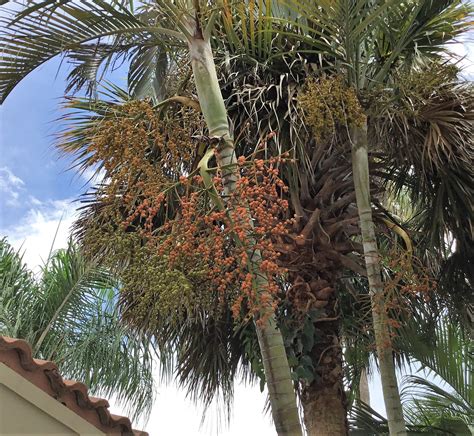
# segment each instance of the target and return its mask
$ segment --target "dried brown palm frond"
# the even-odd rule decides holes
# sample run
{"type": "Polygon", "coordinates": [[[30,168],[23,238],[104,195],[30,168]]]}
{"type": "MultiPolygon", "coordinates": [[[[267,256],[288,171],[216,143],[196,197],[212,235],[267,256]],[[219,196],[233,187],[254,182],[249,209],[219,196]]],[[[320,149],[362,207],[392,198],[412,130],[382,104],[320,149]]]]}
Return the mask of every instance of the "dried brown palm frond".
{"type": "Polygon", "coordinates": [[[390,89],[383,90],[372,106],[370,121],[374,146],[384,152],[383,164],[396,191],[406,190],[416,207],[419,230],[425,234],[428,243],[444,250],[449,233],[455,239],[459,249],[471,250],[474,233],[474,108],[474,85],[456,80],[456,67],[437,63],[431,63],[409,74],[403,73],[390,89]]]}

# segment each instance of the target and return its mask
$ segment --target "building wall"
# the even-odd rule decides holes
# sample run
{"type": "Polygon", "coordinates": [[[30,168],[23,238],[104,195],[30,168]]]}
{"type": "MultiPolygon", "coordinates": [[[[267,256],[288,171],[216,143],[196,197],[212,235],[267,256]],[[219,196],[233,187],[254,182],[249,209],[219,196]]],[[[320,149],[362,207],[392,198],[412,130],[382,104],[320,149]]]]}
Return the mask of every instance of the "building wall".
{"type": "Polygon", "coordinates": [[[41,435],[77,436],[78,434],[41,410],[34,405],[3,385],[0,385],[0,435],[41,435]]]}
{"type": "Polygon", "coordinates": [[[105,434],[50,395],[46,393],[4,364],[0,362],[0,436],[27,436],[31,435],[58,436],[105,436],[105,434]]]}

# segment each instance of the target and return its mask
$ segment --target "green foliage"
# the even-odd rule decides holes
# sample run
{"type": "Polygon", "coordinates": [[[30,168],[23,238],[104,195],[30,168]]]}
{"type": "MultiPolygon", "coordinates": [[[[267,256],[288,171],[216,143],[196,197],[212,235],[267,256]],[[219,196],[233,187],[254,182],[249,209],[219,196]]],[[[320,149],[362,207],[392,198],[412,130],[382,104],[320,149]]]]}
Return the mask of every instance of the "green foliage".
{"type": "Polygon", "coordinates": [[[321,316],[322,310],[313,309],[303,316],[295,317],[291,315],[291,307],[286,307],[283,305],[280,309],[279,325],[283,335],[287,352],[289,363],[292,369],[292,376],[294,380],[302,385],[310,385],[315,379],[315,368],[311,353],[315,344],[319,340],[320,332],[316,327],[315,323],[321,316]]]}
{"type": "Polygon", "coordinates": [[[0,334],[27,340],[31,344],[35,357],[55,361],[63,376],[82,381],[88,385],[92,393],[107,396],[114,395],[133,417],[147,417],[153,404],[154,386],[152,373],[153,363],[153,346],[150,341],[126,328],[121,322],[117,306],[118,280],[108,271],[85,259],[71,241],[67,249],[55,251],[43,267],[40,276],[35,278],[17,254],[4,238],[0,243],[0,334]]]}
{"type": "MultiPolygon", "coordinates": [[[[29,73],[42,64],[59,54],[67,52],[69,61],[73,66],[70,76],[69,90],[85,88],[94,93],[97,82],[102,78],[101,70],[113,68],[117,59],[130,57],[131,63],[130,86],[139,93],[147,83],[162,75],[160,67],[156,67],[150,78],[143,77],[150,72],[142,66],[145,58],[153,59],[156,53],[152,53],[155,46],[162,47],[165,42],[180,40],[182,36],[170,25],[168,17],[162,15],[160,24],[148,19],[146,14],[133,14],[132,10],[118,2],[108,2],[101,0],[84,1],[79,3],[68,0],[58,3],[54,0],[48,0],[22,7],[20,11],[13,6],[7,5],[0,22],[4,28],[4,55],[0,62],[0,101],[4,100],[15,86],[29,73]],[[168,24],[168,29],[159,25],[168,24]],[[141,46],[142,50],[136,50],[137,45],[141,46]],[[101,42],[107,38],[109,43],[101,42]],[[24,37],[17,38],[18,33],[24,37]],[[140,74],[141,80],[135,74],[140,74]]],[[[161,95],[158,88],[155,95],[161,95]]]]}
{"type": "MultiPolygon", "coordinates": [[[[423,307],[424,312],[413,311],[410,317],[404,320],[394,339],[395,348],[406,356],[405,372],[414,369],[423,375],[409,375],[404,378],[401,394],[403,402],[404,412],[410,434],[457,435],[471,435],[469,428],[472,423],[474,400],[472,341],[463,330],[461,324],[452,323],[444,316],[437,317],[423,307]]],[[[365,404],[354,402],[351,411],[351,423],[355,435],[365,431],[369,434],[385,434],[387,431],[386,420],[365,404]]]]}
{"type": "MultiPolygon", "coordinates": [[[[423,324],[414,320],[406,322],[400,330],[400,341],[403,341],[404,348],[411,358],[421,364],[424,369],[437,375],[455,391],[463,406],[467,416],[472,415],[474,395],[474,378],[471,341],[464,333],[459,325],[448,323],[446,319],[441,319],[434,325],[434,330],[429,337],[423,338],[412,333],[422,331],[423,324]]],[[[431,389],[429,382],[426,387],[431,389]]],[[[423,385],[415,378],[418,384],[423,385]]],[[[453,406],[460,402],[456,401],[453,406]]]]}

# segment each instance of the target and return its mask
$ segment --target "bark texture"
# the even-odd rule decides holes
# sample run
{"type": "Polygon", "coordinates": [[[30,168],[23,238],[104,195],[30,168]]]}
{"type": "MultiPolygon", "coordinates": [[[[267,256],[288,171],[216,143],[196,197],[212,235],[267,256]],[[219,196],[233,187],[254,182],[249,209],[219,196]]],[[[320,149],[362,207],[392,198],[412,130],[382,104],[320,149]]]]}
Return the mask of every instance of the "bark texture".
{"type": "Polygon", "coordinates": [[[347,402],[343,387],[342,354],[340,323],[340,296],[337,290],[337,284],[344,270],[351,269],[364,275],[365,271],[350,254],[357,252],[362,253],[362,246],[352,241],[351,237],[359,232],[357,211],[355,205],[355,195],[351,175],[351,166],[348,154],[343,149],[335,151],[325,144],[314,144],[315,166],[314,178],[303,191],[308,193],[293,200],[293,206],[298,218],[291,233],[287,235],[279,246],[281,254],[280,261],[288,270],[291,287],[286,294],[295,317],[304,319],[308,312],[316,309],[318,314],[313,323],[314,329],[314,343],[310,350],[305,350],[305,354],[311,357],[315,379],[308,385],[303,383],[300,397],[304,412],[304,420],[309,435],[346,435],[348,431],[347,414],[347,402]],[[327,407],[326,396],[331,405],[327,407]],[[298,210],[304,211],[300,216],[298,210]]]}
{"type": "MultiPolygon", "coordinates": [[[[344,436],[348,434],[347,408],[347,401],[343,384],[342,351],[340,336],[340,327],[337,291],[334,291],[327,301],[327,305],[324,309],[324,314],[327,321],[322,318],[314,323],[317,334],[317,338],[311,352],[311,357],[315,370],[315,379],[310,385],[303,388],[301,394],[301,400],[304,411],[304,421],[309,436],[322,436],[337,435],[344,436]]],[[[321,291],[317,292],[321,295],[321,291]]]]}
{"type": "Polygon", "coordinates": [[[328,386],[324,387],[316,386],[312,386],[305,391],[303,403],[304,415],[304,420],[308,436],[342,436],[347,435],[347,428],[346,409],[339,385],[335,387],[328,386]]]}

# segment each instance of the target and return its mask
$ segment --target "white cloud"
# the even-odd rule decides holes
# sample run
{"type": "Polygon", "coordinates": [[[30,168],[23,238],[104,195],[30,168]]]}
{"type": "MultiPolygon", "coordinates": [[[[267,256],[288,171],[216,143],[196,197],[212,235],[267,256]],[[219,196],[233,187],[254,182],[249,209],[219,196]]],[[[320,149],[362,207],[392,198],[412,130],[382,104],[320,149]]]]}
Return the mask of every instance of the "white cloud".
{"type": "Polygon", "coordinates": [[[20,205],[19,199],[20,195],[24,189],[25,184],[23,180],[14,174],[9,168],[5,166],[0,168],[0,191],[5,200],[5,205],[12,207],[16,207],[20,205]]]}
{"type": "Polygon", "coordinates": [[[10,244],[17,249],[21,249],[24,254],[24,259],[30,268],[37,271],[47,258],[51,249],[55,250],[66,246],[70,228],[76,216],[76,205],[69,199],[42,202],[33,198],[31,201],[34,206],[16,223],[4,229],[0,229],[0,234],[7,237],[10,244]]]}
{"type": "Polygon", "coordinates": [[[35,197],[31,195],[29,197],[29,201],[32,205],[37,206],[41,206],[43,204],[40,200],[35,197]]]}

